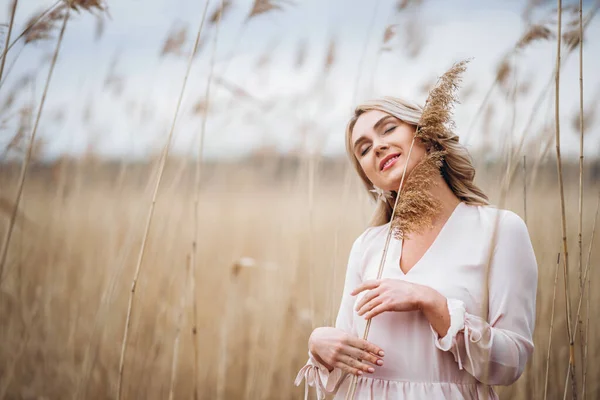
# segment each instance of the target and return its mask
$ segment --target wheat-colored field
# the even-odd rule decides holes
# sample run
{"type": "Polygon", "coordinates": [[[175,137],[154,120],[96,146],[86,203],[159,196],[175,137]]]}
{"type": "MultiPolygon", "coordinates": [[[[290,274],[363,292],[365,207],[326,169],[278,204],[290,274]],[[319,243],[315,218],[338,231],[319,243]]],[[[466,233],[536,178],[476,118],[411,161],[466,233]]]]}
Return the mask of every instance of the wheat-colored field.
{"type": "MultiPolygon", "coordinates": [[[[373,207],[347,164],[286,164],[275,162],[213,166],[205,171],[199,202],[197,264],[192,266],[192,244],[194,236],[194,190],[191,178],[179,168],[168,168],[159,193],[133,304],[130,338],[123,374],[123,399],[192,399],[196,381],[200,399],[301,399],[303,388],[292,386],[295,375],[306,359],[308,337],[313,327],[332,324],[339,304],[350,243],[364,230],[373,207]],[[194,299],[196,303],[198,371],[194,373],[194,299]]],[[[154,175],[149,168],[125,166],[115,170],[100,165],[64,165],[59,169],[34,168],[27,182],[0,289],[0,399],[116,399],[119,363],[129,296],[150,203],[154,175]]],[[[557,253],[560,249],[560,212],[554,169],[549,165],[527,186],[527,221],[540,267],[534,355],[521,379],[511,387],[499,389],[503,399],[543,398],[557,253]]],[[[562,272],[559,276],[549,370],[548,398],[562,398],[568,357],[562,272]]],[[[577,304],[577,192],[575,179],[566,182],[574,309],[577,304]]],[[[599,397],[598,320],[592,312],[589,332],[588,399],[599,397]]],[[[597,182],[587,181],[584,227],[584,261],[587,253],[596,204],[597,182]]],[[[516,176],[505,206],[524,217],[523,178],[516,176]]],[[[480,169],[479,181],[496,203],[500,174],[480,169]]],[[[5,166],[1,175],[2,193],[13,193],[17,176],[12,169],[5,166]]],[[[598,304],[599,273],[591,272],[591,306],[598,304]]],[[[600,253],[593,249],[591,265],[598,264],[600,253]]],[[[0,232],[5,231],[7,218],[3,218],[0,232]]],[[[577,368],[581,361],[577,345],[577,368]]]]}

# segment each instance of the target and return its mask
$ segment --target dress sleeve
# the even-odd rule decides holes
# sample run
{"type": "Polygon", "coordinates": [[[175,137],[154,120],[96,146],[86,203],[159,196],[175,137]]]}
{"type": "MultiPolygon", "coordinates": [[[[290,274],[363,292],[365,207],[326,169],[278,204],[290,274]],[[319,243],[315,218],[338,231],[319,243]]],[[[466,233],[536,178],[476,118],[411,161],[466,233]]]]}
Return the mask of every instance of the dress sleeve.
{"type": "Polygon", "coordinates": [[[489,323],[480,317],[466,312],[465,305],[461,300],[449,298],[447,301],[451,322],[447,333],[442,339],[432,327],[436,347],[444,351],[452,352],[461,369],[465,369],[479,381],[491,385],[510,385],[520,377],[534,348],[532,336],[534,331],[537,284],[537,263],[527,228],[523,220],[515,213],[506,211],[504,216],[500,219],[495,246],[490,267],[489,286],[489,323]]]}
{"type": "MultiPolygon", "coordinates": [[[[336,320],[335,327],[343,330],[351,334],[353,330],[353,307],[355,299],[350,293],[362,282],[360,270],[362,258],[364,254],[363,247],[364,237],[367,231],[365,231],[353,243],[349,256],[342,298],[336,320]]],[[[336,367],[330,372],[324,365],[317,361],[313,355],[309,352],[309,358],[307,363],[299,372],[295,380],[295,385],[298,386],[305,378],[305,400],[308,396],[309,386],[314,386],[319,400],[325,399],[326,393],[335,393],[349,374],[336,367]]]]}

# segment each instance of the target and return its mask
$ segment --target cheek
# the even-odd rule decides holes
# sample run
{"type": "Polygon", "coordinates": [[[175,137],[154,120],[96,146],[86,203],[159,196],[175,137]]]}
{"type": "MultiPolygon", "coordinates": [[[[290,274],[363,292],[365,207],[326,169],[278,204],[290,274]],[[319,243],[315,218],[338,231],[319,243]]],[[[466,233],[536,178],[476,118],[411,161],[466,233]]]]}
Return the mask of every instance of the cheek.
{"type": "Polygon", "coordinates": [[[367,178],[373,182],[373,178],[376,176],[376,172],[374,168],[373,163],[369,158],[368,155],[367,157],[363,157],[360,162],[361,167],[367,178]]]}

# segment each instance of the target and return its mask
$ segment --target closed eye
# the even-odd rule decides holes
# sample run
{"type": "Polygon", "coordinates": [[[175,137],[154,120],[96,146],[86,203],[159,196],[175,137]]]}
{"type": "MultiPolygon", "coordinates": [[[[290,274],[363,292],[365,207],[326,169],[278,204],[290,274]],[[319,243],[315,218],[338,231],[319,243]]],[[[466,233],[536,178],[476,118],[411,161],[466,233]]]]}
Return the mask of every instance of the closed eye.
{"type": "Polygon", "coordinates": [[[363,156],[367,153],[371,146],[367,146],[361,153],[361,156],[363,156]]]}
{"type": "Polygon", "coordinates": [[[388,133],[392,131],[396,128],[396,126],[392,126],[391,128],[386,130],[385,133],[388,133]]]}

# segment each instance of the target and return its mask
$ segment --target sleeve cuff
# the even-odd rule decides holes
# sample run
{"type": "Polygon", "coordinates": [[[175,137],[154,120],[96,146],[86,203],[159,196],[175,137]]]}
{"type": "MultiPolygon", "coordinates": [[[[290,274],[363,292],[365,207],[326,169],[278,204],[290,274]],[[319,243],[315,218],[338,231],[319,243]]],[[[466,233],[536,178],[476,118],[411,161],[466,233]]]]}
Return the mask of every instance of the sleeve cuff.
{"type": "Polygon", "coordinates": [[[466,309],[464,304],[461,300],[451,299],[447,299],[447,304],[450,316],[450,326],[445,336],[440,339],[437,332],[431,327],[434,337],[436,347],[444,351],[449,351],[452,347],[457,335],[465,326],[465,321],[466,309]]]}
{"type": "Polygon", "coordinates": [[[335,368],[331,372],[313,356],[311,352],[308,352],[309,358],[307,363],[299,372],[294,382],[296,386],[300,385],[303,379],[305,379],[305,399],[308,393],[308,386],[315,387],[317,394],[317,398],[320,400],[325,399],[326,393],[331,393],[336,390],[344,375],[341,369],[335,368]]]}

